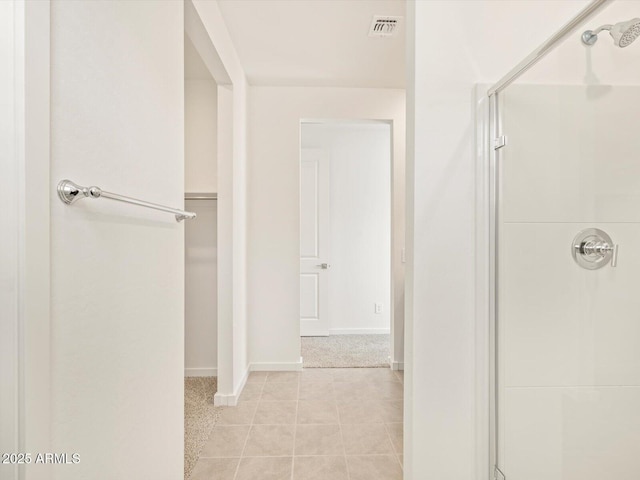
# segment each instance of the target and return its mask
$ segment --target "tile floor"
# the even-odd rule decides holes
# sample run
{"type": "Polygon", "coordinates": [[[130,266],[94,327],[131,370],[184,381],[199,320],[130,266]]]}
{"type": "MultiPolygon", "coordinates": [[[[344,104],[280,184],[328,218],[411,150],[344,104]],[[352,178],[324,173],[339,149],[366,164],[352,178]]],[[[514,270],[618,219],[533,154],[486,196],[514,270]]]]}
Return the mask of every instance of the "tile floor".
{"type": "Polygon", "coordinates": [[[252,372],[237,407],[226,407],[201,453],[190,480],[402,480],[403,388],[403,373],[381,368],[358,369],[311,369],[300,372],[252,372]]]}

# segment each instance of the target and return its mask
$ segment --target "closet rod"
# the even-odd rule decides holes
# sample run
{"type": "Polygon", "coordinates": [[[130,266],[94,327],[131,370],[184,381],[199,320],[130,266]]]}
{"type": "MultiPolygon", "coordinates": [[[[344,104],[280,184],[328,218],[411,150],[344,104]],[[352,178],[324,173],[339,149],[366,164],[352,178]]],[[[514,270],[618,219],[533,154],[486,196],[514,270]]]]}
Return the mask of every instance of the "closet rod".
{"type": "Polygon", "coordinates": [[[217,193],[185,193],[185,200],[217,200],[218,196],[217,197],[217,193]]]}

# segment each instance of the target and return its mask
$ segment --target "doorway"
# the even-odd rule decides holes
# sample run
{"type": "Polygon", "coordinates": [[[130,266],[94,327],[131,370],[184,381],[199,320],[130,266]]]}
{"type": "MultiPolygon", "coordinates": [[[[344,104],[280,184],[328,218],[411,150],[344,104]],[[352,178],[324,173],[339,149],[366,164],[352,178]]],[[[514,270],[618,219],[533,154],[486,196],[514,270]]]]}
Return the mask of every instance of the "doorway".
{"type": "Polygon", "coordinates": [[[391,186],[392,154],[391,125],[383,121],[318,121],[301,123],[300,188],[300,322],[303,364],[305,368],[352,367],[388,367],[392,316],[391,243],[391,186]]]}
{"type": "Polygon", "coordinates": [[[189,37],[185,35],[185,207],[196,213],[198,217],[185,226],[185,377],[204,376],[215,377],[217,373],[217,211],[216,207],[217,193],[217,86],[189,37]]]}
{"type": "Polygon", "coordinates": [[[185,208],[196,213],[197,217],[185,226],[185,479],[194,467],[200,450],[218,413],[214,405],[214,396],[218,389],[218,293],[217,188],[218,86],[189,36],[185,35],[185,208]]]}

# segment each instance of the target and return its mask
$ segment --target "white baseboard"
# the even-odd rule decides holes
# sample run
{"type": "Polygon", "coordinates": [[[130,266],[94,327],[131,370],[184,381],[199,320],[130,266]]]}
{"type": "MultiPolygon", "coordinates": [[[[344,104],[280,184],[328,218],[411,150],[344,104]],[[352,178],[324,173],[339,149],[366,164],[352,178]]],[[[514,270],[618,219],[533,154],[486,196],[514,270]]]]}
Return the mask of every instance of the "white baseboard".
{"type": "Polygon", "coordinates": [[[303,367],[303,361],[301,356],[299,362],[255,362],[251,364],[250,369],[252,371],[302,371],[303,367]]]}
{"type": "Polygon", "coordinates": [[[391,369],[395,371],[404,371],[404,362],[402,362],[392,361],[390,367],[391,365],[391,369]]]}
{"type": "Polygon", "coordinates": [[[217,377],[217,368],[185,368],[184,373],[185,377],[217,377]]]}
{"type": "Polygon", "coordinates": [[[249,374],[251,370],[250,365],[246,370],[238,386],[235,390],[233,394],[222,394],[218,392],[214,396],[214,406],[237,406],[239,398],[246,384],[249,374]]]}
{"type": "Polygon", "coordinates": [[[249,375],[251,371],[302,371],[303,367],[303,360],[301,356],[299,362],[285,362],[281,363],[277,362],[261,362],[251,363],[245,372],[241,381],[233,394],[226,394],[216,393],[214,396],[214,406],[236,406],[240,396],[246,384],[249,375]]]}
{"type": "Polygon", "coordinates": [[[329,329],[329,335],[354,335],[358,334],[362,335],[369,334],[390,334],[390,328],[335,328],[333,329],[329,329]]]}

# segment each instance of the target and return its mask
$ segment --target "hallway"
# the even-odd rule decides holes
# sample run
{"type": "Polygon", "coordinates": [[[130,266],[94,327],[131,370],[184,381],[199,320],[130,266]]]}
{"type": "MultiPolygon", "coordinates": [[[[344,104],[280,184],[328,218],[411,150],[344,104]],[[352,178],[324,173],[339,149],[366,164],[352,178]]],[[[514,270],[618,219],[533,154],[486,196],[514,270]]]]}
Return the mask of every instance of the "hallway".
{"type": "Polygon", "coordinates": [[[251,372],[238,406],[225,408],[202,451],[190,479],[196,480],[402,480],[403,373],[381,368],[355,369],[312,369],[299,372],[251,372]]]}

